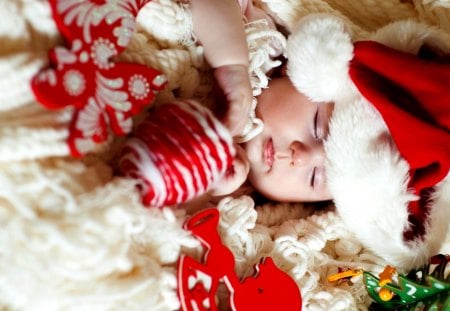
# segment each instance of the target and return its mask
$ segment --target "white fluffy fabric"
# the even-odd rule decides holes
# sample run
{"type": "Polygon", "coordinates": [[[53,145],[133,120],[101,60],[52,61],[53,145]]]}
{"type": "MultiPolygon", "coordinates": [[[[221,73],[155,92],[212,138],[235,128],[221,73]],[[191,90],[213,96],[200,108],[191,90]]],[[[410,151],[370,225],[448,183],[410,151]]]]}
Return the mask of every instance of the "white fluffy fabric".
{"type": "Polygon", "coordinates": [[[361,98],[347,105],[336,105],[330,125],[330,134],[326,144],[326,152],[328,156],[327,172],[330,190],[333,195],[339,214],[348,227],[364,245],[393,265],[404,271],[421,266],[431,256],[438,253],[447,235],[450,217],[449,178],[442,182],[436,194],[437,199],[433,204],[424,240],[416,241],[412,244],[404,242],[403,233],[409,226],[407,206],[409,202],[416,199],[407,189],[409,167],[406,161],[400,157],[379,114],[370,104],[361,98]]]}
{"type": "Polygon", "coordinates": [[[315,102],[340,101],[351,101],[354,93],[355,95],[353,84],[348,74],[348,64],[353,56],[353,47],[350,34],[345,31],[345,26],[340,20],[328,15],[314,14],[301,20],[295,28],[289,38],[286,53],[288,60],[287,74],[295,86],[315,102]]]}
{"type": "MultiPolygon", "coordinates": [[[[0,310],[177,310],[180,305],[176,293],[176,262],[181,253],[199,257],[199,242],[183,229],[182,224],[194,209],[202,209],[203,205],[188,209],[169,207],[160,210],[144,208],[132,181],[112,176],[111,156],[104,149],[81,160],[70,159],[66,141],[71,110],[47,111],[35,101],[29,86],[30,78],[48,62],[47,53],[49,49],[62,43],[52,18],[47,0],[0,1],[0,41],[0,225],[0,310]]],[[[302,292],[304,310],[367,310],[370,300],[360,279],[353,279],[355,285],[328,283],[326,277],[341,268],[360,268],[377,273],[383,269],[386,262],[361,245],[333,210],[315,212],[301,205],[276,204],[255,207],[252,198],[243,196],[223,199],[218,205],[221,215],[219,231],[224,242],[236,256],[236,274],[243,276],[253,274],[253,266],[264,256],[271,256],[280,268],[291,275],[302,292]]],[[[157,104],[174,98],[175,94],[200,100],[208,105],[211,77],[203,58],[203,51],[191,36],[191,24],[187,7],[168,0],[153,0],[138,16],[139,29],[121,59],[145,64],[163,71],[170,81],[167,89],[158,95],[157,104]]],[[[320,12],[342,17],[355,36],[363,37],[388,22],[408,17],[415,18],[445,29],[449,10],[439,0],[416,3],[379,0],[345,1],[319,0],[257,0],[256,4],[263,8],[289,32],[303,15],[320,12]]],[[[247,26],[253,89],[256,96],[268,84],[267,72],[280,64],[275,58],[284,49],[285,39],[281,33],[268,29],[262,22],[247,26]]]]}

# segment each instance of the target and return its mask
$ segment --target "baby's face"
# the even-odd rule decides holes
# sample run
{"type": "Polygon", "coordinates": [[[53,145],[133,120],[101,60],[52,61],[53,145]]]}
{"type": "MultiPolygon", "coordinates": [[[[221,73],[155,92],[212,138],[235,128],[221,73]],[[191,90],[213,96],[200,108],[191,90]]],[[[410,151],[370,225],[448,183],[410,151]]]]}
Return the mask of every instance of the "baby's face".
{"type": "Polygon", "coordinates": [[[331,199],[325,178],[325,156],[323,142],[328,133],[328,124],[333,108],[333,104],[319,104],[313,103],[305,96],[298,92],[287,77],[272,79],[268,86],[258,98],[256,114],[264,123],[264,128],[262,133],[244,145],[250,164],[249,180],[259,193],[271,199],[284,202],[295,202],[318,201],[331,199]]]}

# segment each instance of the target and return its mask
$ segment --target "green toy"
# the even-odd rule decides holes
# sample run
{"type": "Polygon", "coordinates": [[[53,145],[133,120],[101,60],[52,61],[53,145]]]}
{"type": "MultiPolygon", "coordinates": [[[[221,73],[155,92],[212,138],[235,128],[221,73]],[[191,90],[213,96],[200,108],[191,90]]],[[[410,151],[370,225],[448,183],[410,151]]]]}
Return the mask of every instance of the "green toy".
{"type": "Polygon", "coordinates": [[[395,269],[389,266],[377,277],[369,272],[363,272],[364,282],[370,296],[376,302],[370,306],[370,310],[378,310],[382,309],[389,310],[425,310],[430,311],[439,310],[450,311],[450,277],[445,275],[445,268],[449,262],[450,256],[438,255],[431,258],[430,263],[421,269],[411,271],[408,275],[396,274],[395,269]]]}

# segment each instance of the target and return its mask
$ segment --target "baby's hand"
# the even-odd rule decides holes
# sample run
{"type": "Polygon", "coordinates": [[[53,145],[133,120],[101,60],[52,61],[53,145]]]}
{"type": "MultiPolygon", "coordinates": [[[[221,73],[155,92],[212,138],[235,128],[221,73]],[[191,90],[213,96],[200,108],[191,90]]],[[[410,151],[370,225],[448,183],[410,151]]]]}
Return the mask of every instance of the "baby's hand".
{"type": "Polygon", "coordinates": [[[221,180],[215,183],[215,184],[211,190],[210,194],[214,196],[219,196],[226,195],[230,194],[238,189],[246,180],[250,169],[250,165],[245,152],[239,145],[235,144],[236,151],[236,155],[233,162],[233,165],[221,180]]]}
{"type": "Polygon", "coordinates": [[[219,100],[218,103],[225,106],[218,109],[226,109],[222,121],[229,130],[233,137],[241,135],[248,121],[252,103],[252,92],[248,70],[248,67],[244,65],[225,65],[215,69],[214,75],[222,94],[226,98],[223,101],[219,100]]]}

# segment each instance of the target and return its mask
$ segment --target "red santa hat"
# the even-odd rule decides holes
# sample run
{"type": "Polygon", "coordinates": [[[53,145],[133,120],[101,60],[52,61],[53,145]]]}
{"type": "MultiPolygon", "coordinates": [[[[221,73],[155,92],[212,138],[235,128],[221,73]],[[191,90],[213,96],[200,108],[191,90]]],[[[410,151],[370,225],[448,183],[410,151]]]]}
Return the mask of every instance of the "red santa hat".
{"type": "Polygon", "coordinates": [[[450,166],[450,58],[440,57],[429,59],[423,59],[415,55],[393,49],[373,41],[361,41],[354,44],[354,56],[350,64],[349,71],[352,80],[362,95],[372,103],[381,114],[401,155],[408,163],[410,167],[410,178],[409,185],[420,199],[409,203],[410,221],[413,225],[405,235],[405,239],[411,239],[415,233],[424,233],[423,220],[426,216],[429,197],[433,187],[447,176],[450,166]]]}
{"type": "MultiPolygon", "coordinates": [[[[370,103],[380,114],[394,141],[399,153],[409,166],[408,191],[416,196],[407,203],[407,221],[397,223],[403,231],[403,243],[407,243],[419,237],[424,240],[430,225],[428,219],[429,209],[433,204],[435,186],[444,180],[449,175],[450,161],[450,58],[444,54],[450,50],[450,46],[442,39],[446,36],[434,29],[412,22],[395,23],[374,34],[373,38],[395,47],[395,49],[374,41],[363,41],[352,43],[350,35],[341,21],[333,17],[316,15],[303,19],[289,38],[286,55],[288,59],[288,74],[296,88],[314,101],[333,102],[337,105],[344,105],[361,100],[370,103]],[[416,55],[423,46],[431,47],[440,56],[423,58],[416,55]]],[[[338,210],[348,208],[337,204],[338,210]]],[[[367,218],[368,222],[381,220],[367,218]]],[[[343,211],[343,215],[352,215],[343,211]]]]}

